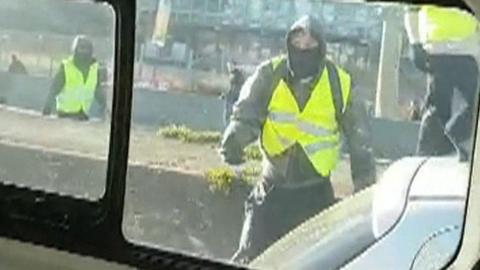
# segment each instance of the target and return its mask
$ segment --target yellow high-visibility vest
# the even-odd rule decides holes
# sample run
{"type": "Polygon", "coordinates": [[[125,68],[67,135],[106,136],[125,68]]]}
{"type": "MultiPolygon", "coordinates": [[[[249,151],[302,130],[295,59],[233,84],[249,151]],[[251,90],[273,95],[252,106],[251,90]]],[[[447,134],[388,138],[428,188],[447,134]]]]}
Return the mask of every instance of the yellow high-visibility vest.
{"type": "Polygon", "coordinates": [[[56,108],[58,112],[69,113],[78,113],[82,112],[88,114],[88,113],[93,102],[98,80],[98,63],[95,63],[90,66],[87,78],[85,80],[82,73],[75,65],[72,57],[63,61],[64,72],[65,80],[64,87],[56,98],[56,108]]]}
{"type": "Polygon", "coordinates": [[[419,24],[420,38],[423,43],[431,43],[449,41],[460,41],[469,38],[477,32],[478,22],[475,17],[468,13],[459,9],[438,7],[430,5],[425,5],[421,7],[419,14],[419,24]]]}
{"type": "MultiPolygon", "coordinates": [[[[261,136],[261,145],[264,151],[268,156],[273,157],[280,155],[295,144],[299,144],[304,150],[315,170],[322,176],[329,176],[331,172],[335,167],[338,162],[340,151],[340,138],[339,123],[337,123],[335,105],[333,99],[327,68],[324,68],[322,75],[315,86],[307,103],[301,112],[292,92],[285,81],[281,79],[276,86],[268,106],[268,115],[263,125],[261,136]]],[[[347,106],[347,102],[349,98],[351,85],[351,80],[349,74],[340,68],[336,67],[339,78],[344,104],[343,111],[347,106]]],[[[277,57],[272,60],[272,64],[274,71],[281,61],[284,61],[284,57],[277,57]]]]}

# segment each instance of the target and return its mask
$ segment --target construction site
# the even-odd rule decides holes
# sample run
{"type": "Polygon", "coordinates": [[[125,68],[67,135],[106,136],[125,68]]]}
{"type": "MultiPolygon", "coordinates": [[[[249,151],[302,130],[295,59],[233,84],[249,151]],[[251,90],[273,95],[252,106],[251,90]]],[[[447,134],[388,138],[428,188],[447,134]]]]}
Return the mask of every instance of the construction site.
{"type": "MultiPolygon", "coordinates": [[[[425,92],[425,75],[416,69],[407,57],[401,7],[300,1],[182,0],[174,1],[138,0],[137,45],[128,177],[124,224],[124,233],[128,240],[218,259],[228,259],[237,247],[243,215],[243,203],[251,187],[260,176],[262,158],[258,145],[252,144],[245,152],[246,164],[233,167],[223,163],[218,151],[222,131],[224,102],[219,98],[228,88],[227,62],[235,60],[248,76],[258,64],[285,51],[285,32],[294,20],[305,13],[315,13],[323,20],[328,47],[328,57],[349,71],[371,111],[372,138],[377,168],[377,178],[394,160],[414,154],[419,123],[408,119],[409,103],[422,98],[425,92]],[[155,38],[158,8],[167,6],[169,18],[161,46],[155,38]]],[[[82,122],[41,115],[52,80],[62,60],[69,56],[73,38],[78,34],[88,34],[93,41],[96,59],[109,72],[104,83],[111,104],[114,61],[114,12],[109,6],[48,0],[0,2],[0,95],[2,102],[0,109],[0,181],[30,188],[93,200],[100,198],[104,192],[110,128],[108,118],[102,120],[97,107],[92,108],[90,121],[82,122]],[[7,70],[13,53],[26,66],[27,74],[13,74],[7,70]],[[21,16],[27,12],[34,21],[26,23],[21,16]]],[[[347,148],[332,177],[337,200],[347,197],[353,192],[347,148]]]]}

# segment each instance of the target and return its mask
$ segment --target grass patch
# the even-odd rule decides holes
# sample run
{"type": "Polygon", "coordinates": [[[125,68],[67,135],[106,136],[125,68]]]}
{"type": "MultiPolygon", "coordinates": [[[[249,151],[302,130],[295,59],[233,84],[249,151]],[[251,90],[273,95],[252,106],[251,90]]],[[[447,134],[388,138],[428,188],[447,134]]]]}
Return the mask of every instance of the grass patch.
{"type": "Polygon", "coordinates": [[[262,160],[262,154],[260,149],[258,145],[256,144],[251,144],[244,149],[244,158],[247,160],[252,160],[257,161],[262,160]]]}
{"type": "Polygon", "coordinates": [[[213,192],[222,192],[226,194],[230,193],[232,183],[236,177],[235,171],[230,168],[226,167],[221,167],[217,168],[208,169],[205,173],[205,177],[209,185],[210,190],[213,192]]]}
{"type": "MultiPolygon", "coordinates": [[[[220,143],[222,136],[221,132],[209,131],[195,131],[183,125],[168,125],[170,126],[163,127],[158,130],[158,134],[164,138],[173,139],[179,140],[186,143],[207,144],[216,144],[220,143]]],[[[250,161],[258,161],[262,159],[262,154],[258,145],[256,143],[248,146],[244,149],[244,156],[245,160],[250,161]]]]}
{"type": "Polygon", "coordinates": [[[249,166],[248,167],[244,167],[240,173],[240,180],[245,183],[252,186],[254,185],[260,176],[261,174],[261,167],[249,166]]]}
{"type": "Polygon", "coordinates": [[[222,192],[227,195],[230,193],[234,181],[239,181],[244,184],[250,185],[250,186],[254,185],[260,175],[261,172],[259,168],[252,166],[244,167],[238,172],[229,167],[224,167],[212,168],[205,171],[204,175],[206,179],[210,189],[213,192],[222,192]]]}
{"type": "Polygon", "coordinates": [[[213,131],[194,131],[183,125],[172,125],[164,127],[159,129],[158,134],[165,138],[174,139],[180,140],[180,141],[188,143],[211,144],[219,143],[221,139],[221,133],[213,131]]]}

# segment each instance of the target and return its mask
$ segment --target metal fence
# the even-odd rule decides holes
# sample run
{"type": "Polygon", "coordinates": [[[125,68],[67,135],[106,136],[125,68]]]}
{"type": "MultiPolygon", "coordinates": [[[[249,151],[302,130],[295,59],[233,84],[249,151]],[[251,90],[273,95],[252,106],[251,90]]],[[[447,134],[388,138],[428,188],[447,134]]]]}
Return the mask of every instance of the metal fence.
{"type": "MultiPolygon", "coordinates": [[[[20,60],[24,63],[29,73],[42,76],[51,75],[58,66],[61,60],[67,57],[71,54],[71,46],[74,36],[62,35],[48,33],[30,32],[26,32],[14,30],[4,30],[0,32],[0,66],[3,70],[7,69],[10,62],[10,58],[12,54],[16,54],[20,60]]],[[[94,44],[95,52],[95,57],[100,61],[108,65],[111,63],[114,51],[114,41],[113,37],[91,37],[94,44]]]]}

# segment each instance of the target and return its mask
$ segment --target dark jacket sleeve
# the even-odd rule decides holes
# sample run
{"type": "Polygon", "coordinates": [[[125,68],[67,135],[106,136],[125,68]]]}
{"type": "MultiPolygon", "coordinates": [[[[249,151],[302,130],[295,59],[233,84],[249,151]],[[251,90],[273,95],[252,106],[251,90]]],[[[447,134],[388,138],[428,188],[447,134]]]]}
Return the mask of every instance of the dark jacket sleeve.
{"type": "Polygon", "coordinates": [[[98,77],[97,84],[95,92],[95,99],[98,104],[103,112],[105,113],[106,109],[107,98],[106,95],[106,90],[104,86],[106,81],[107,81],[107,70],[101,67],[98,71],[98,77]]]}
{"type": "Polygon", "coordinates": [[[54,108],[55,104],[55,100],[58,94],[60,93],[64,86],[65,82],[65,77],[64,68],[63,64],[61,64],[57,72],[54,76],[43,110],[43,114],[51,114],[54,108]]]}
{"type": "Polygon", "coordinates": [[[416,44],[411,46],[411,54],[412,54],[411,58],[413,58],[413,61],[416,67],[420,70],[424,72],[428,72],[430,71],[429,64],[429,59],[428,54],[423,47],[419,44],[416,44]]]}
{"type": "Polygon", "coordinates": [[[341,126],[343,130],[349,151],[350,155],[352,180],[353,180],[355,191],[358,191],[376,182],[376,167],[372,145],[370,120],[369,119],[364,101],[360,97],[358,91],[354,91],[357,89],[352,88],[351,95],[341,122],[341,126]]]}
{"type": "Polygon", "coordinates": [[[243,149],[258,138],[262,126],[268,112],[268,105],[272,92],[272,86],[273,70],[269,61],[258,67],[254,74],[247,79],[243,85],[240,91],[239,97],[234,106],[232,120],[227,127],[223,135],[220,152],[226,162],[235,163],[240,161],[243,149]]]}
{"type": "Polygon", "coordinates": [[[242,87],[245,81],[243,75],[240,70],[235,70],[233,74],[232,78],[230,82],[230,88],[227,93],[226,96],[226,102],[230,104],[235,103],[237,100],[239,96],[242,87]]]}

